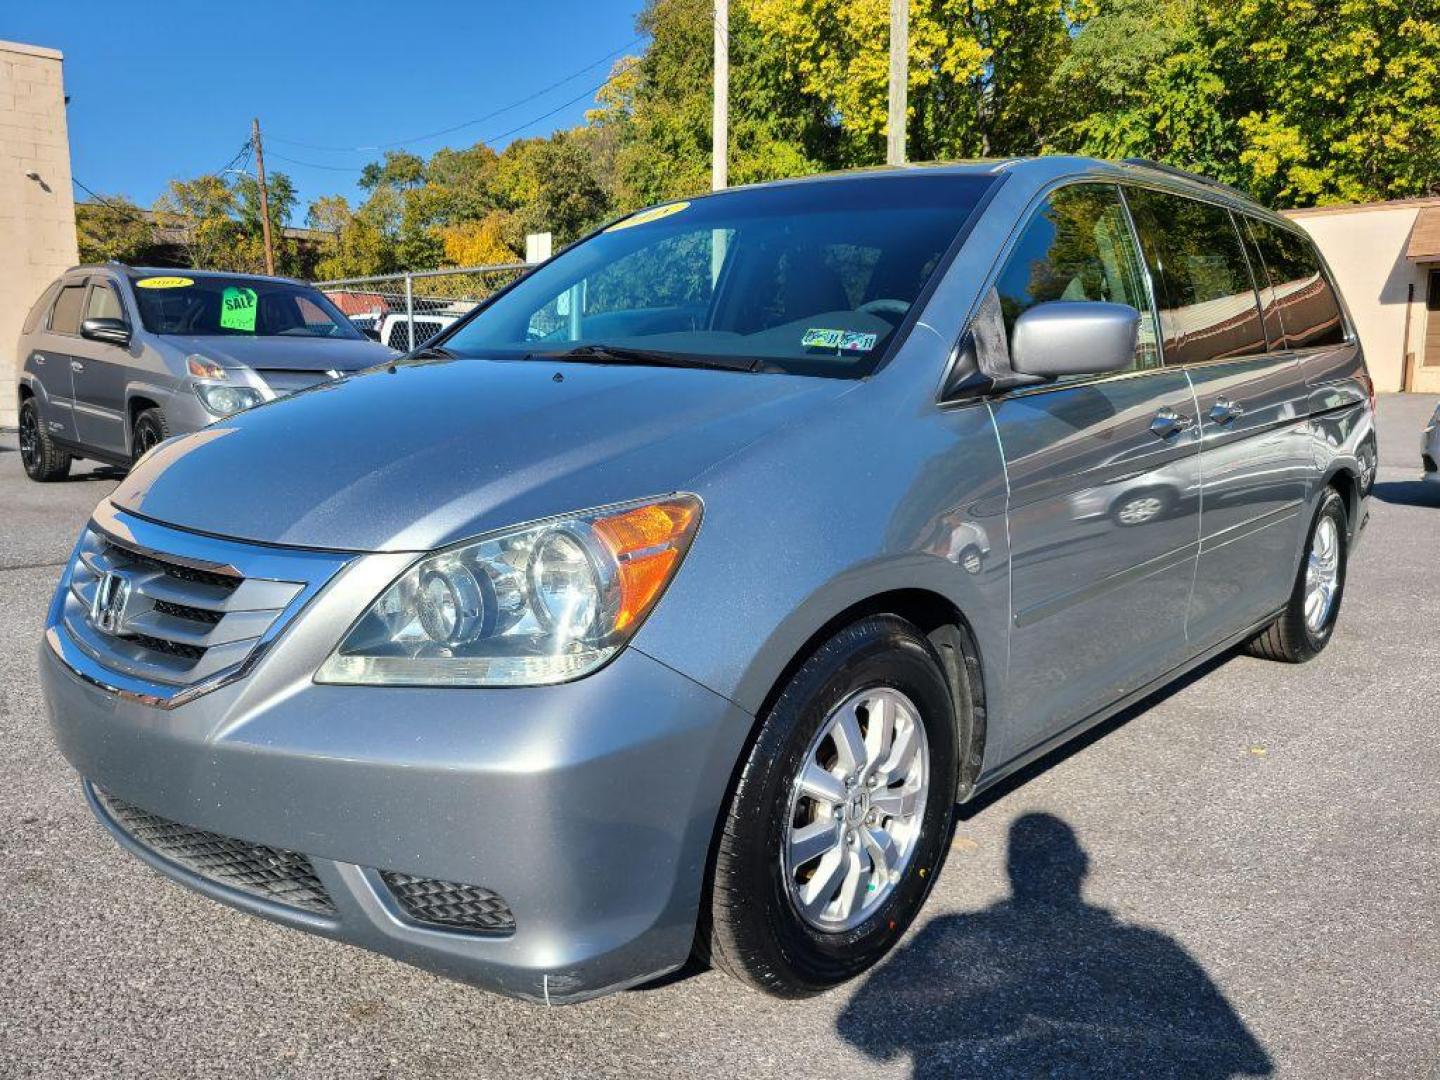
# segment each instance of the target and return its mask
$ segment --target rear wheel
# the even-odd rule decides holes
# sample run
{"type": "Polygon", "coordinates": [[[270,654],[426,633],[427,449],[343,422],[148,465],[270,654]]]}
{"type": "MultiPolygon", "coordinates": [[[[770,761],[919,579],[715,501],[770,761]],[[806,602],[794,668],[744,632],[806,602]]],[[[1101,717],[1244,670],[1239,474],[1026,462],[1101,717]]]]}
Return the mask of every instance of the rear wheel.
{"type": "Polygon", "coordinates": [[[912,624],[890,615],[864,619],[830,639],[794,674],[767,715],[742,770],[724,822],[700,939],[713,964],[755,988],[784,998],[814,994],[854,977],[881,959],[918,914],[946,854],[957,779],[957,752],[952,699],[935,649],[912,624]]]}
{"type": "Polygon", "coordinates": [[[65,478],[69,473],[72,459],[70,454],[58,448],[50,438],[41,421],[38,406],[34,398],[26,398],[21,404],[19,416],[19,437],[21,460],[26,473],[32,480],[43,482],[55,481],[65,478]]]}
{"type": "Polygon", "coordinates": [[[1332,488],[1327,488],[1316,511],[1307,536],[1305,551],[1289,601],[1283,613],[1268,627],[1248,643],[1246,650],[1253,656],[1296,664],[1311,659],[1323,649],[1331,637],[1339,612],[1345,583],[1348,551],[1348,520],[1343,498],[1332,488]]]}
{"type": "Polygon", "coordinates": [[[137,461],[149,450],[169,436],[168,426],[161,409],[152,407],[144,410],[137,416],[132,435],[132,461],[137,461]]]}

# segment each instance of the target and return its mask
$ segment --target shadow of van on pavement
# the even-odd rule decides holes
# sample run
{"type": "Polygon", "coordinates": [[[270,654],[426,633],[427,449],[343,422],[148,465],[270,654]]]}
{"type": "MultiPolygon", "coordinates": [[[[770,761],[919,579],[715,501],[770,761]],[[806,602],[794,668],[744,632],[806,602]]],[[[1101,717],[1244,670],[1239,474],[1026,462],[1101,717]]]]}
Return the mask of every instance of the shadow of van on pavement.
{"type": "Polygon", "coordinates": [[[1053,815],[1032,813],[1015,820],[1010,829],[1008,867],[1013,895],[978,913],[936,918],[855,993],[836,1022],[841,1036],[873,1059],[887,1061],[909,1054],[915,1077],[1146,1077],[1222,1078],[1270,1074],[1272,1061],[1200,966],[1177,942],[1157,931],[1123,923],[1106,910],[1086,903],[1081,891],[1089,860],[1069,825],[1053,815]]]}

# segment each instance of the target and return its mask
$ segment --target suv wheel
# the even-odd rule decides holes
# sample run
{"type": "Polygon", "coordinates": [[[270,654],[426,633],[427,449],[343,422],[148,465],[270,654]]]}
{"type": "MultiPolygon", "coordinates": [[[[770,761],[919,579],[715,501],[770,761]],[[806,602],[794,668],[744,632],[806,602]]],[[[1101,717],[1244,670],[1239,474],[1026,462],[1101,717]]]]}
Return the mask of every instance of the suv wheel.
{"type": "Polygon", "coordinates": [[[723,824],[699,944],[716,966],[759,990],[787,998],[817,993],[862,973],[890,950],[917,915],[945,858],[957,782],[957,747],[952,698],[936,651],[914,625],[890,615],[863,619],[829,640],[793,675],[767,714],[743,767],[723,824]]]}
{"type": "Polygon", "coordinates": [[[132,462],[137,461],[149,450],[169,436],[168,426],[160,409],[151,407],[142,411],[136,419],[132,436],[132,462]]]}
{"type": "Polygon", "coordinates": [[[1344,500],[1333,488],[1326,488],[1307,535],[1305,551],[1289,601],[1283,613],[1268,627],[1247,644],[1246,651],[1257,657],[1293,663],[1309,660],[1319,653],[1329,641],[1338,617],[1345,583],[1348,551],[1347,515],[1344,500]]]}
{"type": "Polygon", "coordinates": [[[59,449],[50,438],[41,421],[38,406],[34,398],[26,398],[21,404],[19,416],[19,439],[21,459],[26,473],[33,481],[48,482],[65,478],[70,470],[72,458],[69,453],[59,449]]]}

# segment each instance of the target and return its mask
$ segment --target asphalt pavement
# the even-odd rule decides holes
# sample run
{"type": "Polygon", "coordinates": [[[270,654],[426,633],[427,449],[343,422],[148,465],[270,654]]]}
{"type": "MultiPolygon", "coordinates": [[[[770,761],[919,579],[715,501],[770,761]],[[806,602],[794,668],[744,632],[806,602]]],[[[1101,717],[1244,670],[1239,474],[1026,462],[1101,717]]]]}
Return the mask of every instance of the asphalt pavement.
{"type": "Polygon", "coordinates": [[[0,436],[0,1077],[758,1077],[943,1076],[1429,1078],[1440,1070],[1440,703],[1440,488],[1419,483],[1418,435],[1435,397],[1382,398],[1381,465],[1369,530],[1352,564],[1337,634],[1320,659],[1296,668],[1233,655],[1216,662],[965,810],[948,865],[919,921],[893,958],[859,983],[802,1003],[770,1001],[706,970],[578,1006],[550,1009],[491,996],[361,951],[250,918],[172,885],[123,852],[91,818],[74,775],[52,746],[36,684],[35,655],[47,601],[81,523],[117,475],[80,471],[72,482],[42,487],[23,478],[13,436],[0,436]]]}

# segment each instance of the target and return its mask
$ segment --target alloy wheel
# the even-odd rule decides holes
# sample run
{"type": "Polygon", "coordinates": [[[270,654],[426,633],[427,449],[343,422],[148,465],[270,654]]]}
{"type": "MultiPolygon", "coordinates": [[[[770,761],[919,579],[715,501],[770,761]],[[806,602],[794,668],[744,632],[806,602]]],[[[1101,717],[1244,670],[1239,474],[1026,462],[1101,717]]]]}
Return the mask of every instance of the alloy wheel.
{"type": "Polygon", "coordinates": [[[40,452],[38,424],[33,406],[22,409],[19,424],[19,440],[22,462],[27,469],[32,470],[38,466],[40,452]]]}
{"type": "Polygon", "coordinates": [[[919,840],[929,785],[929,745],[919,711],[906,695],[890,687],[874,687],[852,694],[830,712],[809,748],[794,781],[782,850],[782,871],[791,903],[808,925],[825,932],[841,932],[858,926],[882,904],[902,877],[919,840]]]}
{"type": "Polygon", "coordinates": [[[1340,567],[1340,538],[1335,519],[1327,515],[1319,520],[1312,538],[1307,561],[1304,612],[1306,626],[1313,633],[1319,633],[1325,626],[1333,609],[1339,581],[1340,567]]]}

